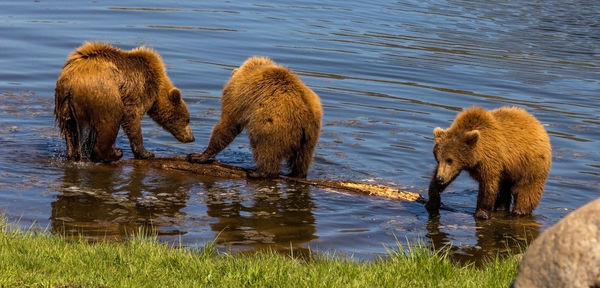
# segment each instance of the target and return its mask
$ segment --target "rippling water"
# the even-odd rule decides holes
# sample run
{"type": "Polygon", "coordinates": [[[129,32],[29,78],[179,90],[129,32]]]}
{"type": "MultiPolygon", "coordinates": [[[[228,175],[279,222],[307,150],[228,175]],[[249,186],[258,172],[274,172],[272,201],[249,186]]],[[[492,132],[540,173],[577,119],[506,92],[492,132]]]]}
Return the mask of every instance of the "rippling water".
{"type": "MultiPolygon", "coordinates": [[[[291,5],[272,2],[179,1],[175,3],[123,1],[13,1],[0,1],[0,211],[26,226],[32,223],[58,233],[121,239],[143,227],[160,235],[160,239],[195,246],[216,238],[217,245],[243,251],[263,248],[332,251],[369,259],[400,243],[422,239],[430,246],[452,245],[455,256],[472,261],[527,242],[572,210],[600,196],[600,133],[600,5],[595,1],[501,1],[371,1],[367,2],[303,1],[291,5]],[[309,178],[364,180],[398,187],[425,194],[435,162],[431,152],[433,127],[448,127],[458,111],[474,104],[490,109],[508,104],[522,107],[540,119],[550,133],[553,149],[553,166],[542,201],[531,217],[513,219],[497,213],[491,221],[476,221],[473,216],[478,185],[465,174],[460,176],[442,196],[442,201],[457,212],[442,211],[441,217],[431,219],[420,204],[332,192],[303,185],[216,179],[153,169],[142,165],[105,165],[65,162],[65,147],[52,117],[54,84],[67,55],[84,41],[106,41],[127,50],[140,45],[152,46],[162,55],[172,80],[183,92],[192,116],[192,125],[197,141],[182,145],[146,117],[142,125],[146,147],[162,157],[202,151],[219,116],[219,95],[232,70],[251,55],[265,55],[294,70],[321,98],[324,107],[323,130],[309,178]]],[[[248,141],[243,135],[217,157],[221,161],[246,167],[253,167],[248,141]]],[[[125,158],[132,158],[127,139],[120,135],[116,144],[124,149],[125,158]]]]}

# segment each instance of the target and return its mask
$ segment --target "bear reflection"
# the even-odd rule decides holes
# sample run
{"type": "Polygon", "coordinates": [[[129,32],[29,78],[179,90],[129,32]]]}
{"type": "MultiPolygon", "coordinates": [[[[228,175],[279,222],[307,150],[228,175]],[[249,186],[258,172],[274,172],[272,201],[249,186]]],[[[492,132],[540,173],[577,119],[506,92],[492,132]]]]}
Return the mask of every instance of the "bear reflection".
{"type": "Polygon", "coordinates": [[[83,237],[91,240],[106,239],[120,240],[126,237],[141,231],[160,235],[181,234],[181,232],[172,228],[185,213],[181,211],[186,205],[189,195],[191,181],[181,178],[178,174],[151,168],[144,165],[122,166],[98,165],[75,163],[65,168],[64,174],[56,200],[52,202],[51,225],[52,232],[68,236],[83,237]]]}
{"type": "Polygon", "coordinates": [[[455,260],[462,263],[473,262],[478,265],[482,264],[487,260],[493,259],[498,253],[502,254],[506,253],[517,254],[522,252],[526,245],[530,243],[539,235],[540,225],[533,216],[513,217],[509,215],[495,215],[491,221],[475,219],[475,228],[474,230],[477,241],[475,245],[462,245],[455,240],[460,233],[466,233],[465,238],[471,239],[473,229],[469,227],[463,231],[451,224],[442,225],[440,222],[440,216],[431,217],[427,223],[427,237],[430,243],[435,249],[439,249],[448,245],[453,244],[450,248],[450,257],[455,260]]]}
{"type": "Polygon", "coordinates": [[[250,247],[256,249],[268,247],[280,251],[285,251],[292,248],[294,253],[309,251],[301,245],[316,238],[315,218],[312,212],[315,206],[310,195],[309,186],[301,184],[279,183],[266,181],[258,183],[248,183],[248,192],[243,192],[211,187],[207,187],[207,194],[206,203],[208,216],[215,218],[217,222],[210,224],[212,230],[218,233],[215,243],[236,248],[245,248],[250,247]]]}

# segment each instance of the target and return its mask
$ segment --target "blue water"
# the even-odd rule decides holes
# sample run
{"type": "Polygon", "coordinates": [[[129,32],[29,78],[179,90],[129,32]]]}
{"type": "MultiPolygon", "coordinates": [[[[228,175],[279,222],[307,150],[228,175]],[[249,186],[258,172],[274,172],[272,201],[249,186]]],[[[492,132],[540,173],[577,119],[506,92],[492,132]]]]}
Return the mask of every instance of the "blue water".
{"type": "MultiPolygon", "coordinates": [[[[423,240],[430,246],[453,245],[454,255],[475,260],[530,240],[572,210],[600,196],[600,107],[600,5],[595,1],[492,2],[486,1],[303,1],[285,5],[278,1],[230,3],[218,1],[8,1],[0,3],[0,211],[25,226],[32,223],[51,232],[119,240],[142,227],[155,231],[166,241],[182,241],[188,246],[200,246],[213,239],[222,249],[249,250],[267,247],[343,253],[367,260],[401,243],[423,240]],[[553,149],[553,165],[542,201],[531,217],[514,219],[498,214],[490,222],[473,219],[478,184],[463,174],[442,195],[442,201],[457,212],[442,211],[440,218],[430,219],[421,204],[334,192],[300,185],[215,179],[133,165],[113,166],[65,162],[65,146],[52,117],[54,84],[68,54],[84,41],[105,41],[126,50],[143,44],[155,48],[162,56],[171,79],[182,90],[191,114],[196,143],[181,144],[146,116],[143,127],[145,146],[159,156],[180,156],[205,149],[213,125],[219,120],[221,90],[232,70],[253,54],[267,56],[295,71],[321,98],[324,111],[322,133],[308,178],[317,179],[350,179],[393,186],[427,195],[426,190],[435,163],[432,153],[432,129],[438,126],[448,127],[460,109],[476,104],[490,109],[506,105],[520,106],[536,116],[549,131],[553,149]]],[[[216,158],[223,162],[253,168],[248,140],[242,135],[216,158]]],[[[127,139],[120,135],[116,144],[125,151],[124,158],[133,158],[127,139]]]]}

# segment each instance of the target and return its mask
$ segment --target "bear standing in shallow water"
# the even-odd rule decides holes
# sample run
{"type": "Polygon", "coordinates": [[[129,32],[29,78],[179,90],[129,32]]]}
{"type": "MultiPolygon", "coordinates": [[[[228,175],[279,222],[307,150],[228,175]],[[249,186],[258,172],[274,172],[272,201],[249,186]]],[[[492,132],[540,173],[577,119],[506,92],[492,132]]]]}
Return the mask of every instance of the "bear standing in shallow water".
{"type": "Polygon", "coordinates": [[[462,170],[466,170],[479,184],[476,212],[476,218],[488,219],[492,210],[508,210],[513,197],[513,214],[522,215],[530,214],[540,201],[551,165],[551,148],[548,135],[539,121],[522,109],[513,107],[503,107],[489,112],[480,107],[471,107],[459,113],[450,128],[444,130],[438,127],[434,129],[435,142],[433,152],[438,163],[429,188],[429,199],[426,206],[430,212],[437,213],[440,206],[440,194],[459,174],[462,170]]]}
{"type": "Polygon", "coordinates": [[[307,173],[320,132],[322,111],[319,97],[288,69],[277,65],[268,58],[258,57],[251,57],[238,68],[233,71],[230,79],[223,89],[221,104],[221,118],[214,128],[207,149],[201,154],[194,153],[187,156],[190,162],[204,163],[228,146],[241,131],[246,128],[257,170],[248,176],[260,178],[275,177],[280,173],[282,159],[286,159],[291,171],[289,176],[306,178],[307,173]]]}
{"type": "Polygon", "coordinates": [[[179,89],[174,87],[167,75],[161,58],[154,50],[142,47],[125,52],[108,44],[86,42],[69,56],[57,80],[55,91],[55,105],[54,114],[67,144],[67,158],[71,160],[79,160],[82,155],[96,161],[110,162],[122,158],[122,150],[113,146],[121,125],[129,139],[131,148],[135,158],[142,159],[151,158],[155,155],[144,148],[141,127],[142,116],[146,113],[155,121],[179,140],[185,143],[195,141],[189,125],[189,114],[179,89]]]}

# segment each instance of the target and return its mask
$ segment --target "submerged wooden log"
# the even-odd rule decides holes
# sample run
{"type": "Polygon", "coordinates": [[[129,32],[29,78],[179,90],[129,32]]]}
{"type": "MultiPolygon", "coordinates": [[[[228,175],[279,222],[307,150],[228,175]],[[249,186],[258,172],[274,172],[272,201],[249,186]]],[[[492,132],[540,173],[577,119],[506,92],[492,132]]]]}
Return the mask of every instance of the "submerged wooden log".
{"type": "MultiPolygon", "coordinates": [[[[122,160],[118,162],[124,164],[148,165],[162,169],[181,171],[202,175],[230,179],[248,179],[248,173],[250,170],[216,161],[201,164],[188,162],[184,157],[170,157],[166,158],[157,158],[145,160],[122,160]]],[[[362,183],[351,181],[340,181],[313,179],[314,180],[289,177],[280,175],[275,181],[282,181],[300,183],[306,184],[321,188],[342,192],[376,196],[415,202],[425,203],[426,201],[420,194],[401,190],[391,187],[383,185],[362,183]]]]}

